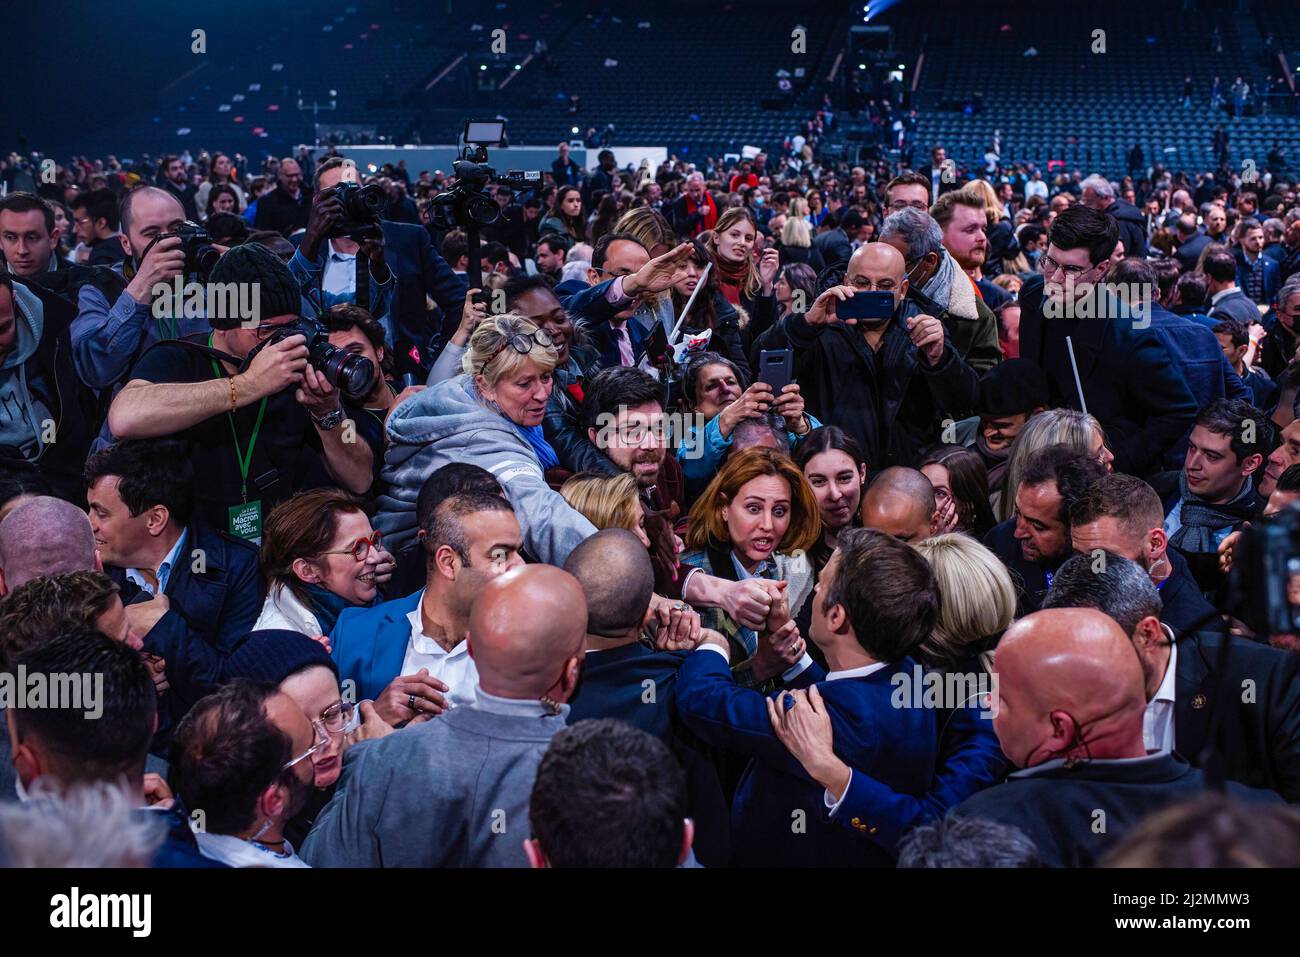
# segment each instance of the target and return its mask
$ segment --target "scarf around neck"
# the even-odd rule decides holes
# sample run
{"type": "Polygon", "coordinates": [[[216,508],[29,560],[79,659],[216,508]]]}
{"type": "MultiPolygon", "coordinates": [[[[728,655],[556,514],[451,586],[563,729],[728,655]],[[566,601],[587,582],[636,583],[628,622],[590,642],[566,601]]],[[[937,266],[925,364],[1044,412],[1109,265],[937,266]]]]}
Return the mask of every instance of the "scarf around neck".
{"type": "Polygon", "coordinates": [[[332,632],[342,611],[352,607],[371,607],[379,603],[380,599],[378,595],[366,606],[358,606],[317,583],[302,583],[309,597],[311,609],[319,623],[323,634],[327,635],[332,632]]]}
{"type": "Polygon", "coordinates": [[[1241,491],[1229,502],[1217,505],[1209,503],[1188,491],[1185,472],[1179,475],[1179,487],[1181,498],[1181,526],[1170,540],[1170,544],[1186,553],[1198,554],[1214,552],[1217,547],[1214,541],[1214,532],[1236,525],[1252,517],[1255,509],[1253,477],[1248,477],[1241,491]]]}

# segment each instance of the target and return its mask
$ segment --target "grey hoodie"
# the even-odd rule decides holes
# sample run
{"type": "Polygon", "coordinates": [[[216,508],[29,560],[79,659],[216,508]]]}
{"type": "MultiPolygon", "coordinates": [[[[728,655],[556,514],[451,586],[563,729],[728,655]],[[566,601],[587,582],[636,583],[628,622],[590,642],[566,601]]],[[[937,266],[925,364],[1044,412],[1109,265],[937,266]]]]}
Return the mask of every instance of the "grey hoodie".
{"type": "Polygon", "coordinates": [[[16,339],[14,347],[0,362],[0,445],[18,449],[26,460],[33,461],[39,457],[42,447],[43,423],[51,419],[50,410],[38,397],[38,383],[30,380],[27,364],[39,346],[44,324],[43,307],[40,299],[23,284],[14,283],[16,339]]]}
{"type": "Polygon", "coordinates": [[[389,442],[382,475],[389,488],[378,499],[379,510],[374,523],[395,553],[405,548],[417,534],[416,506],[420,488],[431,472],[456,461],[478,465],[493,474],[503,487],[520,521],[524,544],[533,557],[547,564],[562,565],[573,548],[597,529],[546,484],[540,461],[512,422],[467,392],[470,377],[463,373],[425,389],[400,404],[388,417],[386,431],[389,442]]]}

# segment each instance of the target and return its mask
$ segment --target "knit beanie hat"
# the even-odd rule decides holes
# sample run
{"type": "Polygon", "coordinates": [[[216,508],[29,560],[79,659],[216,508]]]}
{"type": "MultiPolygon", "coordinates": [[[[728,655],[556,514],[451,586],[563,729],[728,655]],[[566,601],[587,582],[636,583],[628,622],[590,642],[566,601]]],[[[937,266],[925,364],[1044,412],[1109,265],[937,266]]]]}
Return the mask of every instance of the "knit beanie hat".
{"type": "MultiPolygon", "coordinates": [[[[214,283],[249,284],[252,299],[260,321],[264,322],[271,318],[290,314],[299,315],[301,311],[301,290],[288,266],[269,250],[257,243],[246,243],[232,248],[220,258],[209,274],[209,282],[214,283]]],[[[214,329],[227,330],[238,328],[243,320],[239,315],[209,316],[209,322],[214,329]]],[[[246,301],[241,290],[240,301],[246,301]]]]}
{"type": "Polygon", "coordinates": [[[1048,383],[1042,369],[1027,359],[1016,358],[1003,361],[991,369],[980,379],[978,401],[976,411],[985,416],[997,416],[1027,413],[1038,407],[1045,407],[1049,404],[1048,383]]]}
{"type": "Polygon", "coordinates": [[[226,672],[229,679],[243,678],[277,685],[289,676],[313,665],[322,665],[330,668],[338,676],[337,666],[330,655],[319,642],[296,631],[273,629],[253,631],[228,659],[226,672]]]}

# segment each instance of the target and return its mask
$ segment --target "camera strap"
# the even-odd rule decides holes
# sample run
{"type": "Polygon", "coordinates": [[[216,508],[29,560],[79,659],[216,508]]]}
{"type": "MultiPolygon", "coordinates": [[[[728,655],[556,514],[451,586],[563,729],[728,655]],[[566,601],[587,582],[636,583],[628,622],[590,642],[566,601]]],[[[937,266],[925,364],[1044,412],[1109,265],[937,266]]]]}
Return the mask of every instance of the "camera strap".
{"type": "MultiPolygon", "coordinates": [[[[229,411],[226,414],[230,425],[236,458],[241,480],[241,495],[243,503],[248,504],[247,493],[247,483],[253,455],[268,402],[268,397],[262,397],[252,432],[245,450],[241,452],[239,438],[233,412],[229,411]]],[[[215,378],[226,378],[225,374],[216,358],[209,354],[215,378]]],[[[212,347],[214,333],[210,333],[208,339],[208,350],[219,355],[225,355],[212,347]]]]}

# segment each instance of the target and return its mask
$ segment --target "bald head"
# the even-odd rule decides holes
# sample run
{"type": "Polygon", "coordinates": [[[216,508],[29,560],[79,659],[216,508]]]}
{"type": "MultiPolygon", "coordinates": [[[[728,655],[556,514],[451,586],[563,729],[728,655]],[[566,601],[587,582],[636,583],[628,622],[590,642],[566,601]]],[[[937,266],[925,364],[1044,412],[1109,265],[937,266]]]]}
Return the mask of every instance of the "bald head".
{"type": "Polygon", "coordinates": [[[654,586],[654,573],[648,551],[634,533],[625,529],[611,528],[600,531],[586,539],[571,552],[563,568],[578,581],[585,596],[588,616],[587,633],[602,638],[636,640],[650,602],[654,586]]]}
{"type": "Polygon", "coordinates": [[[587,626],[586,600],[579,582],[565,570],[545,565],[527,565],[505,573],[490,581],[475,600],[470,616],[469,643],[484,692],[515,699],[536,699],[547,693],[558,681],[568,660],[582,654],[587,626]]]}
{"type": "Polygon", "coordinates": [[[36,578],[76,571],[94,571],[97,566],[94,537],[87,515],[75,506],[63,500],[47,496],[36,496],[15,507],[0,523],[0,594],[5,594],[36,578]]]}
{"type": "Polygon", "coordinates": [[[1059,608],[1036,612],[1011,625],[995,652],[999,699],[995,728],[1005,754],[1019,767],[1030,767],[1057,757],[1125,758],[1145,756],[1142,727],[1146,698],[1142,667],[1131,642],[1113,618],[1093,609],[1059,608]]]}
{"type": "MultiPolygon", "coordinates": [[[[185,210],[174,194],[155,186],[142,186],[127,193],[118,205],[121,230],[130,236],[134,226],[137,232],[150,224],[155,225],[161,230],[166,230],[185,219],[185,210]]],[[[143,252],[143,244],[138,252],[143,252]]]]}
{"type": "Polygon", "coordinates": [[[861,515],[864,527],[883,532],[908,543],[922,540],[930,536],[936,505],[933,487],[924,474],[914,468],[892,467],[880,472],[869,486],[862,500],[861,515]]]}
{"type": "Polygon", "coordinates": [[[855,277],[864,276],[871,278],[878,283],[881,278],[893,278],[895,286],[901,284],[905,273],[905,261],[902,253],[892,245],[880,241],[862,245],[851,257],[847,268],[846,279],[851,283],[855,277]]]}

